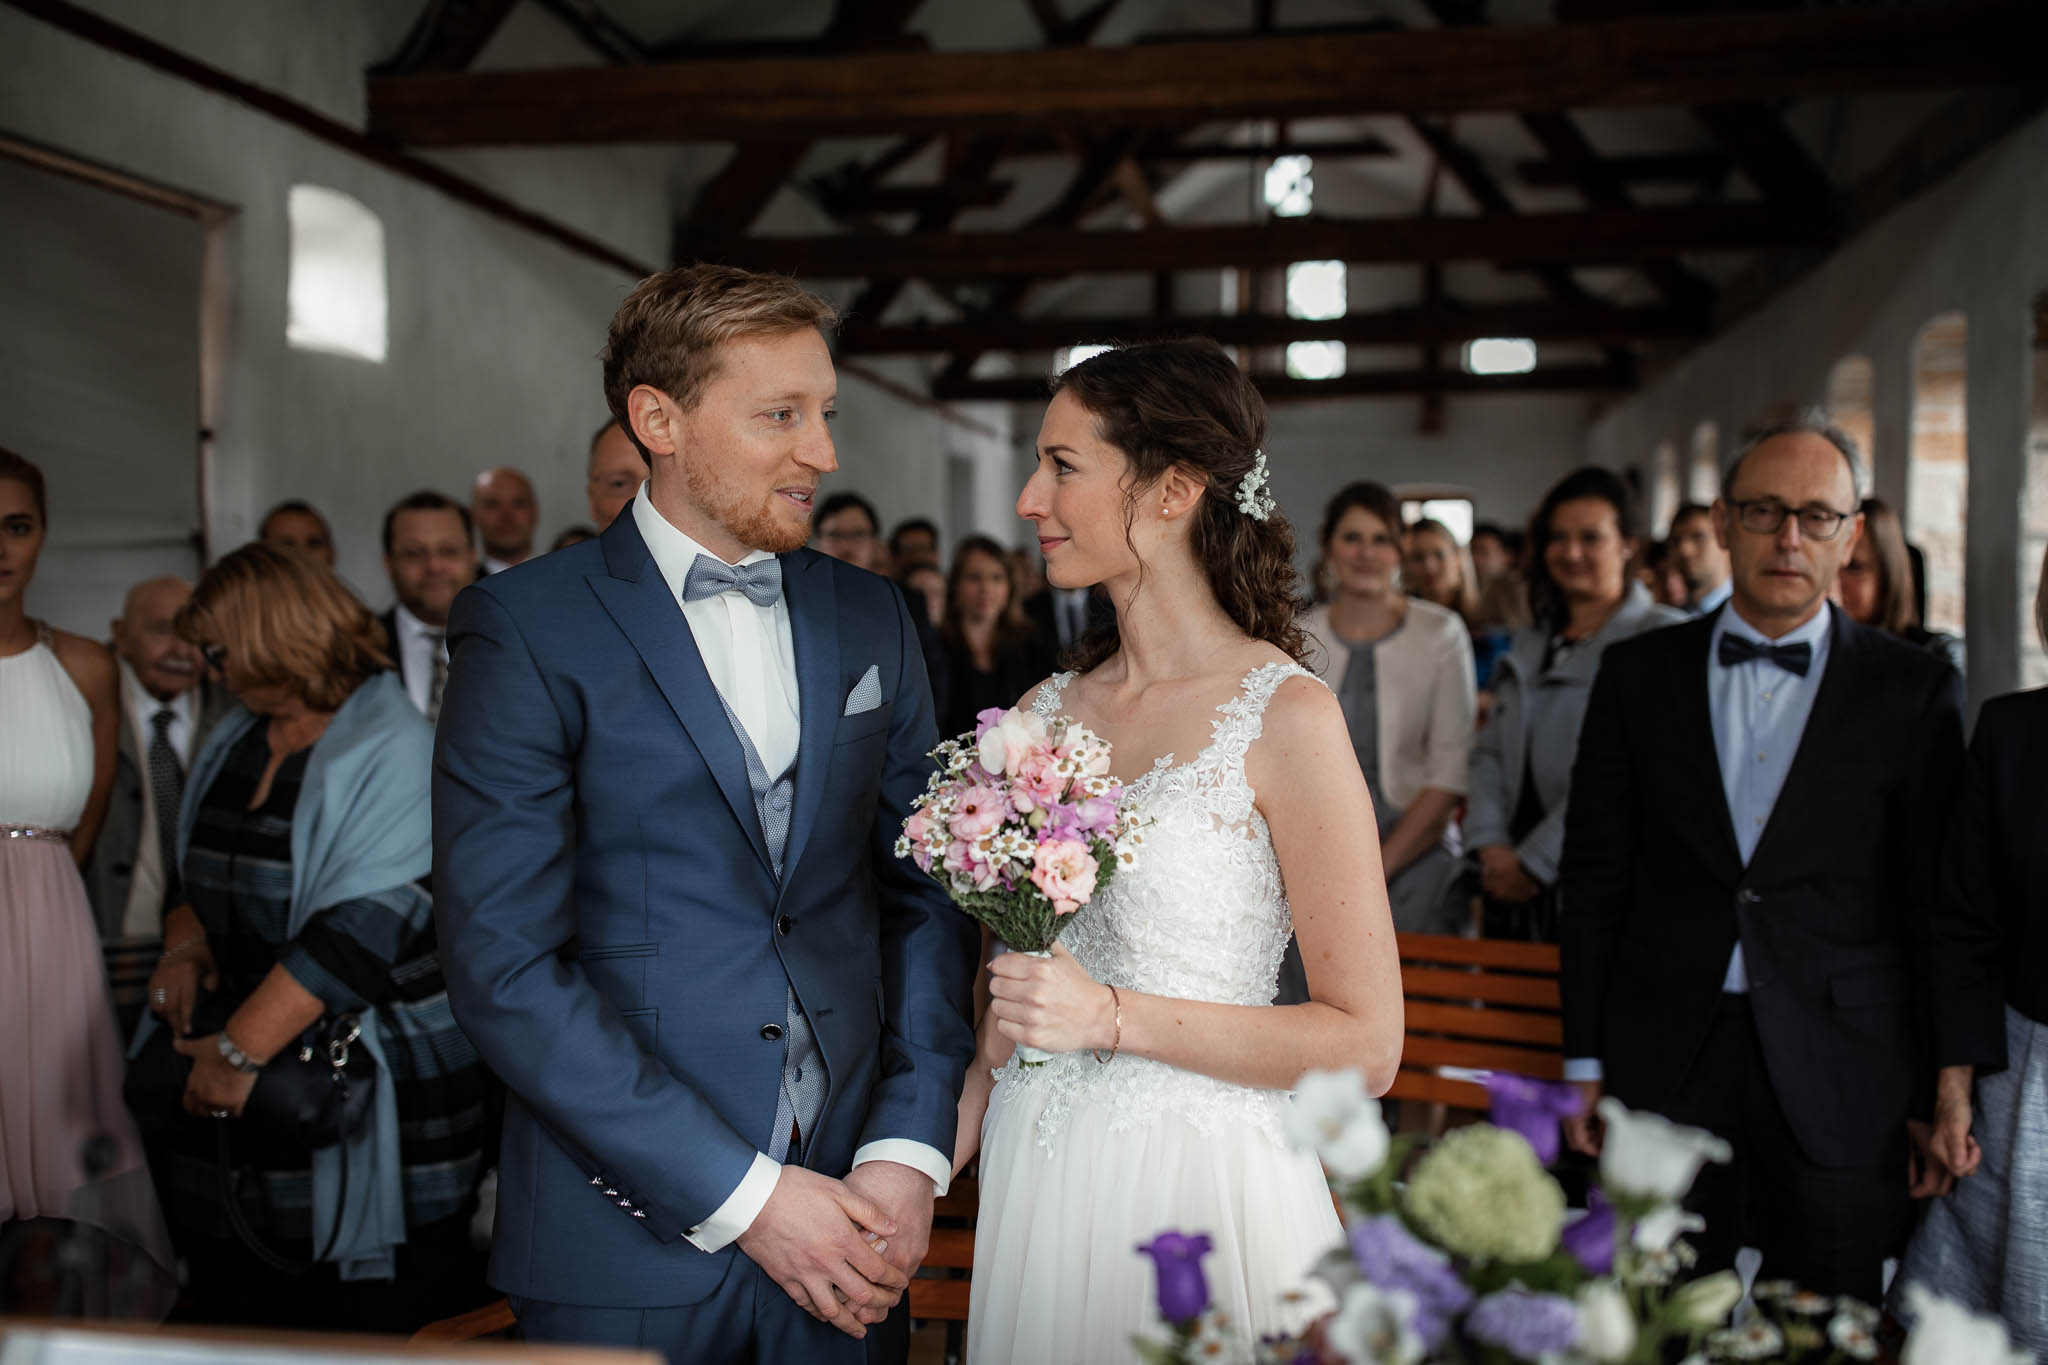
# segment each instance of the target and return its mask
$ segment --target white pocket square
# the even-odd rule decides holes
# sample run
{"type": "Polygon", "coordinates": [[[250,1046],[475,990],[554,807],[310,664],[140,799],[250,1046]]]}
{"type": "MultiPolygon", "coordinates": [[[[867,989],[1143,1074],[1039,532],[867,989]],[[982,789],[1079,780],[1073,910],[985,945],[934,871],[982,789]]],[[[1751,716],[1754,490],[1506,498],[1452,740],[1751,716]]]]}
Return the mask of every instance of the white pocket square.
{"type": "Polygon", "coordinates": [[[847,717],[863,714],[878,709],[883,701],[878,665],[870,665],[847,697],[842,714],[847,717]]]}

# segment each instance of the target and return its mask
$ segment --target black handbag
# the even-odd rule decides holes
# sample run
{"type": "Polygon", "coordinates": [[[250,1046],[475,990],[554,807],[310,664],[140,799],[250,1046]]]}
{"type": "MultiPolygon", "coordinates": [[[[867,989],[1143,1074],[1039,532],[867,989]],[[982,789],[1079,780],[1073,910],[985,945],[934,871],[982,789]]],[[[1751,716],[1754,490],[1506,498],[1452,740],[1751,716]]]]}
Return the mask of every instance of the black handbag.
{"type": "MultiPolygon", "coordinates": [[[[375,1063],[366,1049],[358,1045],[362,1027],[359,1016],[327,1014],[303,1031],[296,1043],[280,1051],[258,1074],[241,1116],[312,1150],[327,1147],[358,1131],[367,1121],[374,1101],[375,1063]]],[[[167,1026],[158,1028],[130,1064],[124,1083],[124,1098],[144,1128],[158,1127],[181,1109],[193,1061],[175,1050],[173,1033],[167,1026]]],[[[194,1011],[193,1034],[200,1037],[223,1031],[227,1006],[219,995],[209,997],[194,1011]]]]}

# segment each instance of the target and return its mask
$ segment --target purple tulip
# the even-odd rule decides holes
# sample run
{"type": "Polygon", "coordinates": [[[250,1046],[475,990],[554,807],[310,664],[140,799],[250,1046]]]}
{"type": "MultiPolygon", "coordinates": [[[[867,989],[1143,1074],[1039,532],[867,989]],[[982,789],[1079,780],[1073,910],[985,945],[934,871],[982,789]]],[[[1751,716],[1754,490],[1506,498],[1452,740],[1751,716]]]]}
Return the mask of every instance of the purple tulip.
{"type": "Polygon", "coordinates": [[[1490,1101],[1490,1120],[1495,1126],[1519,1132],[1533,1147],[1540,1163],[1547,1167],[1557,1160],[1560,1143],[1559,1120],[1579,1115],[1582,1103],[1578,1089],[1569,1082],[1548,1082],[1497,1071],[1489,1075],[1486,1084],[1490,1101]]]}
{"type": "Polygon", "coordinates": [[[1475,1341],[1500,1347],[1518,1359],[1533,1360],[1571,1349],[1577,1343],[1580,1331],[1579,1313],[1572,1300],[1558,1295],[1534,1293],[1516,1284],[1480,1299],[1465,1319],[1465,1332],[1475,1341]]]}
{"type": "Polygon", "coordinates": [[[1416,1305],[1411,1325],[1428,1349],[1435,1350],[1442,1342],[1454,1317],[1471,1303],[1472,1295],[1447,1257],[1410,1234],[1397,1216],[1389,1214],[1354,1222],[1349,1231],[1349,1240],[1355,1263],[1364,1279],[1380,1289],[1402,1289],[1413,1295],[1416,1305]]]}
{"type": "Polygon", "coordinates": [[[1597,1276],[1610,1274],[1614,1263],[1617,1221],[1615,1211],[1596,1186],[1589,1192],[1588,1207],[1584,1214],[1564,1227],[1561,1234],[1561,1245],[1590,1273],[1597,1276]]]}
{"type": "Polygon", "coordinates": [[[1209,1291],[1200,1261],[1214,1246],[1207,1234],[1185,1235],[1174,1231],[1160,1232],[1149,1244],[1140,1244],[1136,1250],[1151,1257],[1155,1266],[1158,1310],[1162,1319],[1172,1325],[1194,1321],[1209,1307],[1209,1291]]]}

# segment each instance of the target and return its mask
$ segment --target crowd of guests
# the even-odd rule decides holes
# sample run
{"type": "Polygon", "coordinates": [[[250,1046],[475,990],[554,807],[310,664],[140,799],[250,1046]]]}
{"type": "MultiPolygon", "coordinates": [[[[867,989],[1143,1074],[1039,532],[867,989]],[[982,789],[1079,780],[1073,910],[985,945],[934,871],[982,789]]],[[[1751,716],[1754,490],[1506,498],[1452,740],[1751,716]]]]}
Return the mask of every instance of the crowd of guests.
{"type": "MultiPolygon", "coordinates": [[[[1718,502],[1680,507],[1662,540],[1647,543],[1625,480],[1590,465],[1557,482],[1522,532],[1483,522],[1465,540],[1370,481],[1339,489],[1320,518],[1307,661],[1335,692],[1372,796],[1396,928],[1563,943],[1567,1070],[1591,1099],[1604,1090],[1731,1138],[1738,1160],[1702,1179],[1711,1260],[1746,1241],[1808,1287],[1878,1297],[1878,1265],[1907,1244],[1913,1194],[1939,1194],[1906,1260],[1907,1274],[2006,1316],[2036,1350],[2048,1344],[2048,1254],[2007,1217],[2048,1183],[2048,1146],[2022,1120],[2048,1090],[2048,999],[2033,968],[2048,933],[2048,874],[2027,837],[2032,744],[2048,742],[2048,701],[2029,693],[1990,703],[1964,760],[1960,639],[1924,628],[1916,559],[1892,508],[1858,499],[1854,444],[1823,423],[1764,430],[1728,468],[1718,502]]],[[[173,1247],[185,1270],[178,1311],[199,1320],[406,1329],[485,1297],[473,1221],[495,1138],[496,1086],[448,1012],[432,929],[428,787],[452,602],[467,585],[539,554],[534,486],[509,467],[479,473],[465,501],[425,490],[395,502],[380,525],[392,606],[375,616],[333,574],[335,533],[316,507],[287,500],[194,586],[168,577],[134,585],[102,645],[38,624],[25,602],[50,514],[36,466],[0,451],[0,878],[7,896],[0,1024],[56,1039],[93,1083],[86,1112],[50,1098],[41,1042],[0,1062],[1,1299],[157,1313],[170,1303],[173,1247]],[[262,1064],[326,1049],[339,1019],[371,1066],[374,1121],[326,1146],[244,1117],[262,1064]],[[40,1286],[28,1266],[72,1267],[40,1286]]],[[[1017,700],[1113,609],[1099,592],[1047,586],[1035,555],[971,535],[947,549],[930,519],[885,525],[870,501],[841,491],[817,507],[813,546],[894,580],[918,629],[942,734],[1017,700]]],[[[588,522],[552,546],[600,535],[641,488],[642,456],[610,422],[588,446],[588,522]]],[[[1590,1108],[1570,1129],[1582,1151],[1600,1143],[1590,1108]]],[[[1282,1000],[1307,998],[1298,960],[1283,975],[1282,1000]]]]}

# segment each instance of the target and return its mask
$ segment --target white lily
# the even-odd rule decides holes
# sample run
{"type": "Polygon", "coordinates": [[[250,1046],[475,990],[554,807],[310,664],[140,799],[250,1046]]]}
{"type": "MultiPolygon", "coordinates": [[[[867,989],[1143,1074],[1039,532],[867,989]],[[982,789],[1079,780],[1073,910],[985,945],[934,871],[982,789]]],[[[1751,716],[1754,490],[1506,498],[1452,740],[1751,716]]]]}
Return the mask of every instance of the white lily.
{"type": "Polygon", "coordinates": [[[1917,1284],[1907,1286],[1906,1301],[1915,1321],[1901,1353],[1901,1365],[2032,1365],[2032,1354],[2014,1349],[2003,1322],[1996,1317],[1977,1314],[1917,1284]]]}
{"type": "Polygon", "coordinates": [[[1637,1220],[1632,1229],[1632,1238],[1637,1248],[1644,1251],[1661,1251],[1670,1247],[1681,1234],[1705,1230],[1705,1219],[1699,1215],[1688,1212],[1676,1204],[1666,1204],[1637,1220]]]}
{"type": "Polygon", "coordinates": [[[1625,1360],[1636,1345],[1637,1325],[1626,1295],[1611,1279],[1590,1280],[1575,1296],[1581,1325],[1577,1350],[1596,1365],[1608,1365],[1625,1360]]]}
{"type": "Polygon", "coordinates": [[[1423,1357],[1424,1343],[1412,1325],[1417,1299],[1406,1290],[1384,1289],[1363,1280],[1347,1289],[1337,1312],[1325,1330],[1325,1343],[1353,1365],[1416,1365],[1423,1357]]]}
{"type": "Polygon", "coordinates": [[[1367,1095],[1363,1073],[1354,1067],[1340,1070],[1313,1070],[1301,1076],[1284,1119],[1285,1134],[1294,1146],[1314,1151],[1329,1171],[1340,1179],[1353,1180],[1373,1175],[1386,1160],[1391,1140],[1377,1100],[1367,1095]]]}
{"type": "Polygon", "coordinates": [[[1631,1111],[1611,1096],[1601,1100],[1597,1110],[1607,1125],[1600,1163],[1603,1186],[1616,1193],[1667,1203],[1677,1203],[1689,1190],[1700,1168],[1708,1161],[1723,1163],[1732,1160],[1732,1149],[1726,1141],[1701,1129],[1675,1124],[1657,1114],[1631,1111]]]}

